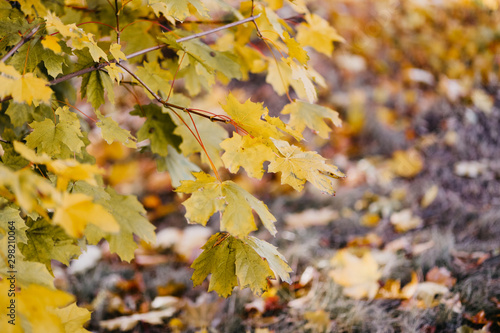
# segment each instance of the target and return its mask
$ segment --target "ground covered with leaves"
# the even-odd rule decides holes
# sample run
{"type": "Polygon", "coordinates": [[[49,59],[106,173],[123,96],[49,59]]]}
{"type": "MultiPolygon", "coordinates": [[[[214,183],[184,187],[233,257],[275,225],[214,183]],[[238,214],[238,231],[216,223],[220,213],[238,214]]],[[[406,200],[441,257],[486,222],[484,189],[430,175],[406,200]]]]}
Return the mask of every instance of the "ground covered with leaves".
{"type": "MultiPolygon", "coordinates": [[[[270,281],[270,290],[258,298],[248,290],[236,290],[228,300],[206,292],[209,281],[193,289],[191,265],[216,226],[218,218],[212,218],[207,228],[186,224],[181,203],[185,198],[173,193],[170,175],[156,171],[156,164],[146,157],[139,157],[128,148],[95,139],[90,151],[107,171],[106,180],[124,193],[138,194],[157,228],[158,240],[156,246],[141,245],[130,265],[108,252],[106,243],[89,247],[86,254],[67,269],[63,266],[53,267],[58,286],[76,295],[79,305],[94,310],[88,330],[104,332],[490,332],[500,331],[500,150],[499,35],[496,29],[500,16],[494,1],[454,1],[441,4],[389,0],[361,1],[314,1],[312,5],[319,7],[346,42],[337,44],[333,59],[311,52],[316,69],[326,78],[328,87],[320,92],[320,103],[338,110],[344,123],[326,139],[311,136],[305,145],[332,160],[348,177],[336,182],[336,196],[328,196],[309,186],[299,195],[273,175],[265,175],[262,181],[252,180],[242,171],[236,176],[239,184],[264,200],[278,220],[276,239],[263,232],[259,237],[277,245],[293,269],[292,284],[270,281]]],[[[264,101],[271,114],[284,105],[261,76],[255,75],[252,87],[230,87],[238,94],[264,101]]],[[[218,88],[204,96],[205,104],[224,97],[226,90],[218,88]]],[[[126,124],[130,119],[125,111],[119,123],[126,124]]],[[[132,96],[120,96],[126,106],[132,96]]]]}

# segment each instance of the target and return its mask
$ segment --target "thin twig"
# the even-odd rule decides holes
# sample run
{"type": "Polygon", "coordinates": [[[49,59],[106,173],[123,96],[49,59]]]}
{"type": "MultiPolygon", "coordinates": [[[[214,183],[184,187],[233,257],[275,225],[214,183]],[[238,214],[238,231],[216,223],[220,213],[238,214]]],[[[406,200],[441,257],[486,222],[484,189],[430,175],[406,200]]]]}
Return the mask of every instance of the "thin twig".
{"type": "Polygon", "coordinates": [[[119,19],[119,13],[118,4],[118,0],[115,0],[115,8],[116,24],[117,42],[117,44],[120,44],[120,34],[119,19]]]}
{"type": "Polygon", "coordinates": [[[208,115],[198,111],[188,108],[183,107],[175,104],[170,103],[164,100],[157,94],[143,81],[139,77],[126,67],[119,63],[116,64],[127,72],[143,86],[157,101],[163,105],[168,108],[174,108],[185,112],[189,114],[194,114],[208,119],[212,121],[216,121],[226,123],[230,122],[230,120],[224,119],[219,118],[218,115],[208,115]]]}
{"type": "Polygon", "coordinates": [[[211,34],[215,32],[223,30],[242,24],[252,21],[254,21],[258,18],[259,18],[261,14],[257,14],[259,15],[249,17],[245,19],[234,22],[220,27],[196,34],[182,38],[176,40],[177,43],[184,42],[193,39],[205,36],[206,35],[211,34]]]}
{"type": "Polygon", "coordinates": [[[15,45],[0,61],[4,62],[9,58],[23,45],[29,40],[37,33],[41,26],[41,23],[33,28],[32,29],[27,35],[22,38],[22,40],[15,45]]]}
{"type": "Polygon", "coordinates": [[[116,64],[127,72],[143,86],[154,98],[160,102],[162,102],[162,101],[161,97],[156,94],[147,84],[142,81],[139,77],[126,67],[119,63],[116,64]]]}

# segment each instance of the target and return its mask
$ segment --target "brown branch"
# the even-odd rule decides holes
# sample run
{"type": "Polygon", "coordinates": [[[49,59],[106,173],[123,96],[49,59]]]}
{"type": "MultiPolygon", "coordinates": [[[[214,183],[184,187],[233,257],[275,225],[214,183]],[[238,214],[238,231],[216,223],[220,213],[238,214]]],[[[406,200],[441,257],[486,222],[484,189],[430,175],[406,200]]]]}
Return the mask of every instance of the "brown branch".
{"type": "Polygon", "coordinates": [[[257,18],[259,18],[261,14],[257,14],[259,15],[249,17],[245,19],[234,22],[214,29],[208,30],[204,32],[198,33],[193,35],[178,39],[175,41],[178,43],[205,36],[206,35],[211,34],[215,32],[223,30],[242,24],[252,21],[254,22],[257,18]]]}
{"type": "MultiPolygon", "coordinates": [[[[250,17],[246,19],[234,22],[230,24],[190,36],[182,38],[176,40],[176,42],[181,42],[204,36],[212,33],[232,27],[241,24],[252,21],[254,22],[260,15],[259,13],[258,15],[250,17]]],[[[74,72],[53,80],[49,81],[49,85],[54,85],[80,75],[81,75],[97,70],[99,70],[109,64],[107,63],[100,63],[90,67],[74,72]]],[[[128,55],[125,57],[128,59],[142,55],[162,48],[168,46],[167,44],[162,44],[156,46],[141,50],[128,55]]],[[[116,59],[109,62],[112,63],[116,62],[116,59]]]]}
{"type": "Polygon", "coordinates": [[[126,67],[119,63],[116,64],[127,72],[143,86],[157,101],[163,105],[168,108],[174,108],[185,112],[194,114],[208,119],[212,121],[215,121],[227,123],[230,121],[226,119],[217,118],[217,115],[213,116],[208,115],[198,111],[188,108],[187,108],[174,104],[168,102],[163,99],[156,93],[143,81],[139,77],[126,67]]]}
{"type": "Polygon", "coordinates": [[[0,61],[4,62],[9,58],[23,45],[28,41],[37,33],[41,26],[41,24],[40,24],[31,29],[31,30],[27,35],[22,38],[22,40],[15,45],[0,61]]]}
{"type": "Polygon", "coordinates": [[[117,42],[117,44],[120,44],[120,33],[121,33],[119,25],[119,13],[118,4],[118,0],[115,0],[115,8],[116,24],[117,42]]]}

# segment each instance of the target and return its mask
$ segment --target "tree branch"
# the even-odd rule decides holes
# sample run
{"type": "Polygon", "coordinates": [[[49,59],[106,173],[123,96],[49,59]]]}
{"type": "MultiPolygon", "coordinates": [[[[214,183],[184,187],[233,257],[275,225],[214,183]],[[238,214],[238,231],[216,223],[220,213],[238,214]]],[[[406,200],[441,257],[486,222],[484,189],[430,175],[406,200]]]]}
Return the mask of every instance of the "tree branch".
{"type": "Polygon", "coordinates": [[[127,72],[145,88],[157,101],[163,105],[168,108],[174,108],[185,112],[194,114],[208,119],[212,121],[216,121],[226,123],[231,122],[227,119],[220,119],[217,115],[211,116],[195,110],[187,108],[174,104],[168,102],[163,99],[157,94],[143,81],[139,77],[126,67],[119,63],[116,64],[127,72]]]}
{"type": "Polygon", "coordinates": [[[41,26],[41,24],[38,24],[38,25],[31,29],[31,30],[27,35],[23,37],[21,41],[16,44],[8,53],[4,55],[0,61],[4,62],[9,58],[23,45],[29,40],[37,33],[41,26]]]}
{"type": "MultiPolygon", "coordinates": [[[[230,24],[200,33],[189,36],[182,38],[176,40],[176,42],[181,42],[197,38],[222,30],[236,26],[240,24],[246,23],[251,21],[255,21],[261,14],[247,18],[243,20],[237,21],[230,24]]],[[[77,76],[81,75],[97,70],[101,69],[109,63],[99,63],[99,64],[77,71],[55,79],[51,81],[49,81],[49,85],[53,85],[67,80],[77,76]]],[[[168,46],[167,44],[161,44],[129,54],[125,57],[128,59],[142,55],[162,48],[168,46]]],[[[112,60],[111,63],[116,62],[115,60],[112,60]]]]}
{"type": "Polygon", "coordinates": [[[261,14],[257,14],[259,15],[249,17],[245,19],[234,22],[220,27],[203,32],[199,33],[193,35],[178,39],[175,41],[178,43],[205,36],[206,35],[211,34],[215,32],[223,30],[242,24],[252,21],[255,21],[255,19],[259,18],[261,14]]]}

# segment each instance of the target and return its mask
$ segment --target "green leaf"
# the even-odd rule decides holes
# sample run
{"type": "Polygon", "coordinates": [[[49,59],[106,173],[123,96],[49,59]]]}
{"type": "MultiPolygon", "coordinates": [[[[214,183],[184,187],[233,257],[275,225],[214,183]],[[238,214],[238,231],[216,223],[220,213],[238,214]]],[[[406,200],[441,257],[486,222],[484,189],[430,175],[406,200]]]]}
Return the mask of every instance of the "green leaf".
{"type": "Polygon", "coordinates": [[[276,247],[264,241],[251,236],[244,240],[248,245],[252,247],[259,255],[267,261],[271,270],[284,281],[288,283],[292,282],[289,274],[292,270],[287,263],[283,255],[278,252],[276,247]]]}
{"type": "MultiPolygon", "coordinates": [[[[267,278],[276,278],[275,272],[266,257],[263,257],[259,251],[263,252],[269,257],[274,260],[275,253],[281,256],[271,245],[270,250],[264,245],[264,252],[260,247],[258,252],[251,245],[246,243],[247,239],[241,240],[224,233],[217,233],[210,238],[202,248],[204,250],[191,266],[194,270],[192,278],[194,286],[200,285],[209,274],[212,274],[208,291],[215,290],[221,297],[227,297],[231,294],[234,287],[239,284],[240,288],[250,287],[256,295],[260,295],[268,289],[267,278]]],[[[284,261],[279,264],[283,266],[279,272],[283,275],[282,279],[292,283],[287,272],[292,271],[284,261]]]]}
{"type": "Polygon", "coordinates": [[[192,173],[201,171],[201,169],[195,164],[190,161],[171,146],[169,144],[168,149],[168,155],[165,157],[161,157],[161,156],[156,159],[158,171],[168,171],[170,175],[172,186],[176,187],[180,186],[182,180],[194,180],[195,178],[192,173]]]}
{"type": "MultiPolygon", "coordinates": [[[[87,97],[87,99],[95,110],[101,105],[105,103],[104,95],[107,91],[107,97],[110,102],[114,105],[114,87],[113,82],[107,73],[100,71],[94,71],[88,74],[87,83],[84,94],[82,90],[82,97],[82,98],[87,97]]],[[[82,88],[83,90],[83,79],[82,81],[82,88]]]]}
{"type": "Polygon", "coordinates": [[[191,40],[179,43],[175,42],[173,35],[169,34],[164,34],[164,37],[159,39],[164,41],[173,48],[188,53],[189,57],[203,65],[207,69],[209,73],[213,73],[214,70],[219,72],[229,78],[241,79],[242,76],[239,65],[236,58],[236,55],[230,52],[221,52],[213,49],[209,46],[198,39],[191,40]]]}
{"type": "MultiPolygon", "coordinates": [[[[173,79],[172,74],[168,71],[161,68],[157,60],[153,62],[144,62],[142,67],[138,67],[135,73],[144,83],[156,93],[160,91],[164,92],[166,97],[170,88],[170,84],[169,81],[173,79]]],[[[146,89],[145,88],[146,93],[151,97],[152,97],[146,89]]]]}
{"type": "Polygon", "coordinates": [[[236,274],[238,278],[240,288],[250,287],[253,293],[259,296],[266,291],[267,291],[268,287],[267,279],[275,277],[273,272],[266,263],[255,250],[240,240],[235,240],[234,243],[236,254],[236,274]]]}
{"type": "Polygon", "coordinates": [[[136,139],[132,136],[130,132],[122,128],[110,117],[104,117],[98,110],[94,110],[99,120],[96,125],[101,129],[102,136],[105,141],[109,144],[115,141],[121,142],[127,147],[132,148],[136,148],[136,139]]]}
{"type": "MultiPolygon", "coordinates": [[[[16,251],[16,255],[15,270],[17,271],[16,280],[17,285],[27,286],[31,284],[35,284],[54,289],[53,277],[44,264],[37,262],[26,261],[20,251],[16,251]]],[[[6,260],[0,260],[0,276],[9,277],[11,273],[8,272],[13,270],[12,269],[6,260]]],[[[5,236],[4,238],[0,239],[0,248],[4,249],[8,248],[7,244],[8,240],[5,236]]]]}
{"type": "Polygon", "coordinates": [[[33,121],[33,115],[35,107],[33,105],[29,105],[24,103],[16,103],[12,101],[6,111],[6,114],[10,117],[12,125],[16,127],[22,126],[24,124],[33,121]]]}
{"type": "Polygon", "coordinates": [[[14,231],[15,235],[15,241],[18,243],[26,243],[27,241],[26,231],[28,228],[26,225],[24,220],[20,217],[20,213],[19,209],[12,208],[7,206],[0,210],[0,229],[3,229],[3,231],[0,230],[0,235],[1,233],[5,237],[8,235],[9,231],[14,231]]]}
{"type": "Polygon", "coordinates": [[[150,138],[151,151],[161,156],[168,156],[168,145],[170,145],[177,149],[182,141],[181,137],[174,134],[176,126],[168,113],[163,113],[161,107],[153,104],[142,106],[135,106],[134,111],[131,112],[132,115],[136,115],[145,116],[147,119],[141,128],[137,133],[137,138],[139,142],[150,138]]]}
{"type": "Polygon", "coordinates": [[[80,123],[76,114],[70,112],[68,107],[57,108],[56,113],[59,117],[59,121],[55,125],[52,119],[46,119],[40,122],[35,121],[30,124],[34,131],[26,137],[27,146],[32,149],[37,149],[37,153],[40,154],[44,152],[55,158],[72,158],[74,153],[80,156],[82,149],[85,145],[82,139],[83,134],[80,129],[80,123]]]}
{"type": "Polygon", "coordinates": [[[234,287],[238,285],[235,273],[235,265],[236,255],[235,250],[232,246],[234,239],[224,234],[218,233],[209,239],[203,248],[204,250],[191,266],[195,270],[192,277],[194,286],[201,284],[208,274],[212,274],[209,286],[208,291],[216,291],[221,297],[227,297],[231,294],[234,287]],[[220,242],[219,245],[215,243],[220,242]]]}
{"type": "Polygon", "coordinates": [[[111,213],[120,226],[120,232],[116,234],[107,233],[92,225],[88,225],[85,231],[85,235],[91,244],[97,244],[103,237],[110,243],[110,251],[119,255],[121,259],[130,262],[134,257],[134,252],[137,246],[133,238],[133,234],[137,235],[141,239],[149,243],[153,243],[156,241],[155,226],[150,223],[144,216],[146,212],[142,205],[135,196],[129,195],[127,196],[118,194],[111,188],[107,188],[106,191],[110,196],[110,200],[97,200],[97,203],[102,205],[105,209],[111,213]]]}
{"type": "Polygon", "coordinates": [[[26,244],[19,244],[19,249],[24,256],[26,260],[39,262],[44,264],[51,273],[51,259],[57,260],[66,265],[69,265],[69,261],[77,257],[81,254],[81,250],[75,239],[67,235],[63,229],[59,226],[54,225],[43,219],[35,221],[29,219],[27,224],[29,228],[27,232],[28,240],[26,244]]]}

